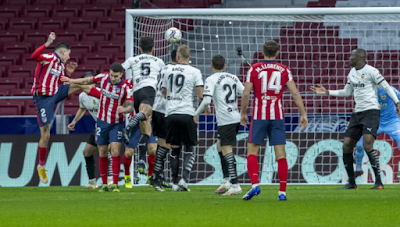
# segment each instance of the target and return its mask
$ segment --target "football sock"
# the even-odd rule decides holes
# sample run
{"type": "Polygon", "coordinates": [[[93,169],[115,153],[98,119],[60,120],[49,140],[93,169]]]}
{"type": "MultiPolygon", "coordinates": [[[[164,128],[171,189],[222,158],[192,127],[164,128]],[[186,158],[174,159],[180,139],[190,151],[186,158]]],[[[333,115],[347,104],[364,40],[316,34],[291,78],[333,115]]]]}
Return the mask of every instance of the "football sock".
{"type": "Polygon", "coordinates": [[[112,163],[112,159],[113,161],[112,157],[111,152],[108,152],[108,157],[107,155],[108,159],[108,177],[109,177],[113,176],[112,163]]]}
{"type": "Polygon", "coordinates": [[[259,170],[259,166],[258,162],[257,157],[256,155],[248,155],[247,160],[247,168],[249,176],[253,185],[256,184],[258,185],[259,182],[258,177],[259,170]]]}
{"type": "Polygon", "coordinates": [[[372,169],[374,170],[375,178],[376,179],[375,182],[377,184],[382,184],[381,180],[380,171],[381,173],[380,167],[379,158],[375,150],[371,150],[373,151],[367,152],[367,153],[369,160],[371,164],[372,169]]]}
{"type": "Polygon", "coordinates": [[[139,150],[139,160],[143,160],[145,163],[147,150],[148,139],[149,141],[149,136],[145,134],[142,134],[139,140],[138,146],[139,150]]]}
{"type": "MultiPolygon", "coordinates": [[[[224,160],[225,159],[228,171],[230,180],[232,184],[237,184],[238,182],[237,176],[236,161],[233,153],[228,153],[228,154],[224,156],[224,160]]],[[[224,177],[225,179],[225,176],[224,177]]]]}
{"type": "Polygon", "coordinates": [[[158,177],[161,175],[164,168],[164,164],[166,156],[168,152],[168,149],[159,145],[157,147],[156,156],[156,160],[154,168],[155,179],[159,179],[158,177]]]}
{"type": "Polygon", "coordinates": [[[107,184],[107,174],[108,162],[108,158],[106,157],[99,157],[99,165],[100,175],[102,179],[103,184],[107,184]]]}
{"type": "Polygon", "coordinates": [[[359,147],[357,143],[355,154],[356,166],[356,171],[361,171],[362,169],[362,162],[364,155],[364,149],[362,145],[360,146],[359,147]]]}
{"type": "Polygon", "coordinates": [[[218,152],[220,159],[223,173],[224,180],[225,179],[229,177],[228,166],[227,168],[227,163],[222,153],[222,151],[218,151],[218,152]]]}
{"type": "Polygon", "coordinates": [[[114,157],[113,155],[112,160],[112,165],[113,179],[113,183],[118,185],[119,176],[120,170],[120,156],[116,156],[114,157]]]}
{"type": "Polygon", "coordinates": [[[186,182],[188,182],[190,173],[194,164],[196,152],[196,147],[194,146],[186,146],[187,151],[185,153],[184,161],[183,178],[186,182]]]}
{"type": "Polygon", "coordinates": [[[277,159],[278,165],[278,175],[280,184],[280,188],[279,191],[281,192],[285,192],[286,190],[287,181],[288,175],[288,167],[287,160],[286,158],[282,158],[278,160],[277,159]]]}
{"type": "Polygon", "coordinates": [[[347,173],[349,178],[349,184],[355,184],[354,175],[353,158],[353,154],[351,153],[344,153],[343,156],[343,160],[345,167],[347,173]]]}
{"type": "Polygon", "coordinates": [[[126,128],[127,131],[129,131],[133,129],[137,126],[144,120],[146,120],[146,117],[144,113],[140,112],[137,114],[135,114],[129,122],[129,123],[126,128]]]}
{"type": "Polygon", "coordinates": [[[149,164],[148,176],[152,176],[153,174],[155,163],[156,158],[155,155],[149,155],[148,158],[148,166],[149,164]]]}
{"type": "Polygon", "coordinates": [[[89,157],[85,157],[86,167],[87,172],[89,179],[94,179],[95,177],[94,170],[95,172],[95,163],[93,155],[89,157]]]}
{"type": "Polygon", "coordinates": [[[180,152],[181,148],[180,147],[178,148],[172,148],[172,150],[170,156],[170,162],[171,166],[172,178],[174,184],[177,184],[179,180],[178,177],[180,162],[179,164],[180,152]]]}
{"type": "Polygon", "coordinates": [[[39,165],[40,167],[44,167],[45,166],[45,162],[47,153],[47,148],[41,147],[40,146],[38,147],[39,153],[39,165]]]}
{"type": "Polygon", "coordinates": [[[127,158],[125,154],[123,154],[123,161],[125,176],[130,176],[130,167],[132,159],[132,157],[128,158],[127,158]]]}

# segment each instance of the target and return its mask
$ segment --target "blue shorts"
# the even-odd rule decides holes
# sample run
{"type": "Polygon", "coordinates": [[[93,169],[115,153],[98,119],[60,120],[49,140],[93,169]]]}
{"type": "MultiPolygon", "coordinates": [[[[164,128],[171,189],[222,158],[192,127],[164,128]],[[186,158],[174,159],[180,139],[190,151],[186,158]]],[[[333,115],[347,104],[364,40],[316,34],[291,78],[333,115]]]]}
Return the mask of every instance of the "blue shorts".
{"type": "MultiPolygon", "coordinates": [[[[138,145],[141,135],[141,131],[139,126],[137,126],[137,127],[133,129],[131,135],[129,139],[129,144],[125,146],[128,147],[126,148],[136,149],[138,145]]],[[[157,137],[153,136],[153,131],[152,129],[152,133],[150,137],[149,138],[148,143],[158,143],[158,141],[157,137]]]]}
{"type": "Polygon", "coordinates": [[[54,96],[33,96],[33,101],[37,117],[37,122],[38,120],[39,127],[45,126],[46,124],[51,123],[54,118],[54,108],[55,104],[56,104],[68,97],[69,84],[67,85],[64,84],[59,86],[59,88],[57,92],[54,96]]]}
{"type": "Polygon", "coordinates": [[[98,119],[97,122],[96,128],[95,143],[98,145],[107,145],[113,142],[122,142],[123,125],[122,123],[110,124],[104,121],[98,119]]]}
{"type": "Polygon", "coordinates": [[[251,122],[249,136],[249,143],[253,143],[257,145],[262,145],[265,137],[268,136],[270,146],[279,145],[284,145],[286,144],[286,140],[285,121],[283,120],[252,120],[251,122]]]}

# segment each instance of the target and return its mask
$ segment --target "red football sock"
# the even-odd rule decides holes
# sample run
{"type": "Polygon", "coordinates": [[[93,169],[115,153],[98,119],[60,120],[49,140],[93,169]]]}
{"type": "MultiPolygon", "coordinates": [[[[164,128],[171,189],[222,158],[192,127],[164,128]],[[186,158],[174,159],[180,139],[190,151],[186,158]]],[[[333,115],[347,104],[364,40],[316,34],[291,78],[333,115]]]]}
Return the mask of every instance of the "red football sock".
{"type": "Polygon", "coordinates": [[[258,184],[259,182],[258,176],[259,170],[259,166],[257,158],[257,156],[253,155],[248,155],[247,160],[247,168],[250,179],[252,184],[258,184]]]}
{"type": "Polygon", "coordinates": [[[132,159],[132,157],[128,158],[127,158],[125,154],[123,154],[123,162],[125,174],[126,176],[130,175],[130,167],[132,159]]]}
{"type": "Polygon", "coordinates": [[[149,155],[148,158],[148,163],[149,167],[148,176],[152,176],[153,174],[155,163],[155,159],[156,161],[155,155],[149,155]]]}
{"type": "Polygon", "coordinates": [[[107,184],[108,162],[108,157],[99,157],[99,165],[100,175],[102,179],[103,184],[107,184]]]}
{"type": "Polygon", "coordinates": [[[288,175],[288,167],[287,160],[286,158],[282,158],[278,160],[277,159],[278,165],[278,175],[280,183],[280,187],[279,191],[285,192],[286,190],[287,181],[288,175]]]}
{"type": "Polygon", "coordinates": [[[113,183],[118,185],[119,176],[120,170],[120,166],[121,162],[120,160],[120,156],[116,156],[114,157],[113,155],[112,159],[112,163],[113,179],[113,183]]]}
{"type": "Polygon", "coordinates": [[[47,153],[47,148],[44,148],[39,146],[38,148],[39,154],[39,164],[40,166],[44,166],[45,164],[46,157],[47,153]]]}

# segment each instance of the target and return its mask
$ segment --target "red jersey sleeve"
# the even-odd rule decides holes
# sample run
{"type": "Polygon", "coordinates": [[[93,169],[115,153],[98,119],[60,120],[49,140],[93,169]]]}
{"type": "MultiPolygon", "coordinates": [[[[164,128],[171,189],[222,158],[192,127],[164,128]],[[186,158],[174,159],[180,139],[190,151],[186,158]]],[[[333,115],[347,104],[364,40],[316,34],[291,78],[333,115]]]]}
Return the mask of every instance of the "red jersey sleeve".
{"type": "Polygon", "coordinates": [[[92,78],[92,79],[94,83],[96,83],[100,81],[107,76],[109,75],[105,74],[99,74],[95,76],[92,78]]]}
{"type": "Polygon", "coordinates": [[[50,61],[55,57],[50,55],[44,54],[43,53],[46,48],[46,47],[47,46],[43,45],[41,46],[35,50],[31,56],[32,59],[38,62],[45,61],[50,61]]]}
{"type": "Polygon", "coordinates": [[[95,97],[99,99],[100,99],[101,93],[99,89],[95,87],[92,87],[88,95],[95,97]]]}

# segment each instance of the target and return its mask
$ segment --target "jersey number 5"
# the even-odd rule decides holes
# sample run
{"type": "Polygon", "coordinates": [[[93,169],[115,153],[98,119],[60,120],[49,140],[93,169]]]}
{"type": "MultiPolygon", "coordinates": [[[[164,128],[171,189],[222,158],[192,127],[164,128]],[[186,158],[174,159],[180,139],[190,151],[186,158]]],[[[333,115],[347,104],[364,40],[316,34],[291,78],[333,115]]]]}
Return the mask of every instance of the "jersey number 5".
{"type": "Polygon", "coordinates": [[[281,72],[277,71],[273,71],[268,81],[268,78],[267,71],[262,71],[258,76],[259,80],[260,78],[262,79],[261,90],[262,93],[266,93],[268,88],[268,91],[269,90],[274,90],[275,92],[275,94],[279,94],[281,89],[282,89],[281,80],[281,72]],[[267,80],[268,82],[268,87],[267,86],[267,80]]]}
{"type": "Polygon", "coordinates": [[[148,76],[150,73],[150,63],[142,63],[141,66],[141,76],[148,76]]]}

